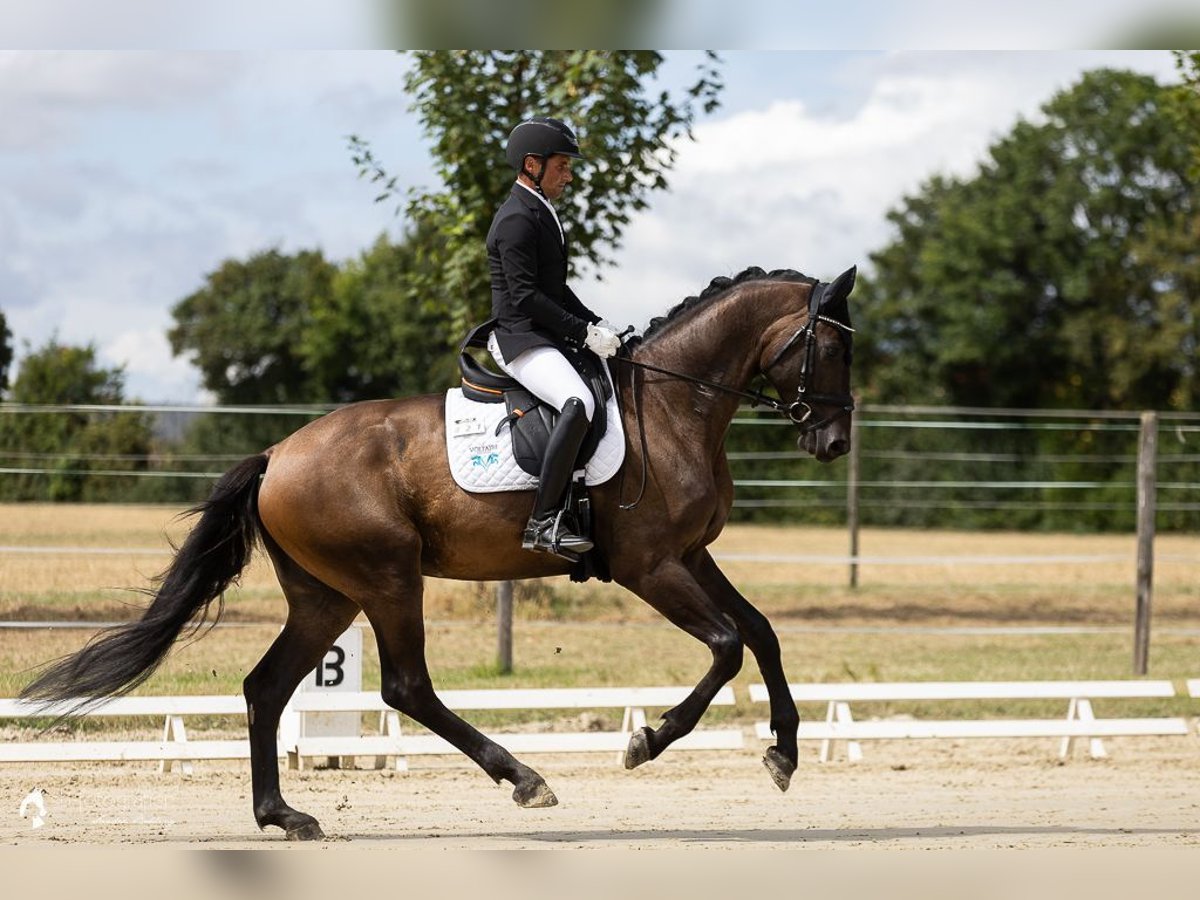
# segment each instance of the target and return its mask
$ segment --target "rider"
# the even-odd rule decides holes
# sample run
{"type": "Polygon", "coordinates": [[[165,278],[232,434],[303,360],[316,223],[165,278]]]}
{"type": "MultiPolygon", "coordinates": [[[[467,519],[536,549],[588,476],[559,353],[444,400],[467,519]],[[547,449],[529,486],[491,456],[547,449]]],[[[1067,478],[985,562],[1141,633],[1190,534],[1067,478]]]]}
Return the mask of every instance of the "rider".
{"type": "Polygon", "coordinates": [[[533,394],[560,412],[547,446],[531,516],[523,534],[522,548],[556,552],[556,548],[582,554],[593,547],[591,540],[560,527],[555,535],[555,521],[595,408],[591,392],[562,351],[568,347],[584,347],[603,359],[613,356],[620,344],[619,336],[582,303],[567,284],[567,250],[564,231],[551,201],[558,200],[572,179],[572,159],[583,159],[574,133],[562,120],[536,116],[518,124],[509,135],[505,158],[518,174],[509,196],[496,213],[486,239],[492,294],[492,313],[497,322],[487,345],[497,364],[533,394]]]}

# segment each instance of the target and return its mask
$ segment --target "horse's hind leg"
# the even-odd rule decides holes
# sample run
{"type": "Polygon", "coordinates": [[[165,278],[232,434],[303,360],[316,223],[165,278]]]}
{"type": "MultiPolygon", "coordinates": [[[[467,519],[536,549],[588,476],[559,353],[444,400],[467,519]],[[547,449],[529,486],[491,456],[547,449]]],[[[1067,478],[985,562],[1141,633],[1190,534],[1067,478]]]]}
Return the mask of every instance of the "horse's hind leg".
{"type": "Polygon", "coordinates": [[[662,562],[647,573],[621,582],[677,626],[707,645],[714,657],[710,668],[685,700],[663,715],[663,724],[657,729],[643,728],[633,734],[625,758],[625,767],[631,769],[656,757],[673,741],[691,732],[722,686],[736,675],[742,664],[743,646],[737,631],[680,560],[670,559],[662,562]]]}
{"type": "Polygon", "coordinates": [[[425,640],[422,603],[423,587],[420,572],[415,570],[405,575],[395,575],[378,583],[388,585],[387,593],[369,601],[358,597],[376,633],[381,667],[381,693],[385,702],[412,718],[455,746],[475,762],[498,784],[504,779],[514,785],[513,798],[520,806],[529,808],[555,806],[558,800],[538,773],[517,761],[508,751],[482,734],[445,706],[435,693],[425,659],[425,640]]]}
{"type": "Polygon", "coordinates": [[[756,659],[769,695],[771,728],[776,737],[776,745],[766,751],[764,762],[777,786],[786,792],[798,763],[797,735],[799,718],[783,669],[778,638],[766,617],[741,595],[721,571],[708,552],[704,551],[693,568],[699,581],[706,591],[735,622],[742,637],[756,659]]]}
{"type": "Polygon", "coordinates": [[[280,789],[276,735],[281,712],[299,683],[319,662],[337,637],[351,624],[359,608],[341,594],[312,577],[278,549],[268,537],[263,536],[289,606],[288,618],[280,634],[245,680],[243,688],[248,710],[254,814],[260,829],[272,824],[282,828],[290,840],[320,839],[324,837],[316,818],[292,808],[283,800],[280,789]]]}

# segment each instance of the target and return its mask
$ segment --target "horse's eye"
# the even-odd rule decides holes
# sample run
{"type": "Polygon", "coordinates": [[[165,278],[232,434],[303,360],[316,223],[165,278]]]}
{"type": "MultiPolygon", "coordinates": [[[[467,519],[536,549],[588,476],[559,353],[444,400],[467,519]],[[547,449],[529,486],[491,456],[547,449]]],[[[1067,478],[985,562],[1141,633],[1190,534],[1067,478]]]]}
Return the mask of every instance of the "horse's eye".
{"type": "Polygon", "coordinates": [[[834,359],[842,353],[842,349],[839,345],[831,343],[821,347],[821,356],[826,359],[834,359]]]}

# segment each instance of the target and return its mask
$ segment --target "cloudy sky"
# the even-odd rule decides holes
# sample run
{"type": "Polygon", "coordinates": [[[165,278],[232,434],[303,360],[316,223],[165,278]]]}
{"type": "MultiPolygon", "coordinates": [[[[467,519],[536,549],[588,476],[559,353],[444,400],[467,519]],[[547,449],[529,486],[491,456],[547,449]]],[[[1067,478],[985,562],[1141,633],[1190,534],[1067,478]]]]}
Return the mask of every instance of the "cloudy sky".
{"type": "MultiPolygon", "coordinates": [[[[32,51],[0,51],[0,302],[20,354],[56,335],[62,342],[95,344],[105,365],[125,365],[128,394],[149,402],[201,400],[197,375],[186,361],[172,358],[165,337],[171,305],[198,288],[220,261],[274,247],[287,252],[317,247],[336,261],[357,255],[383,231],[398,237],[403,225],[390,206],[372,204],[372,188],[358,180],[344,141],[348,133],[364,135],[402,184],[433,186],[429,158],[401,88],[404,59],[391,51],[32,51]]],[[[970,173],[993,140],[1091,67],[1119,65],[1174,80],[1174,59],[1166,51],[914,51],[740,51],[725,53],[723,107],[695,128],[696,142],[683,145],[671,186],[629,229],[615,266],[598,283],[589,275],[576,288],[588,304],[618,325],[643,323],[713,278],[752,265],[795,268],[829,278],[889,240],[884,213],[936,172],[970,173]]],[[[667,83],[682,84],[699,55],[670,53],[667,83]]]]}

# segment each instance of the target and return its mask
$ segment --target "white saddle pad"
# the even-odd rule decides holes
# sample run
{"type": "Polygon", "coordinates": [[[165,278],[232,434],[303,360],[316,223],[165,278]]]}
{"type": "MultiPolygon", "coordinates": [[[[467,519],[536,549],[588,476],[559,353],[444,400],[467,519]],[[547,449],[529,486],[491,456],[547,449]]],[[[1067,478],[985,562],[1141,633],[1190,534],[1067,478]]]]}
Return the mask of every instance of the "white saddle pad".
{"type": "MultiPolygon", "coordinates": [[[[508,415],[505,403],[483,403],[466,398],[459,387],[447,391],[445,409],[447,454],[451,471],[455,482],[467,492],[483,493],[534,489],[539,479],[521,469],[513,456],[512,441],[507,426],[496,435],[497,425],[508,415]]],[[[586,485],[599,485],[611,479],[619,470],[624,458],[625,444],[623,429],[614,391],[606,404],[607,430],[584,470],[586,485]]]]}

